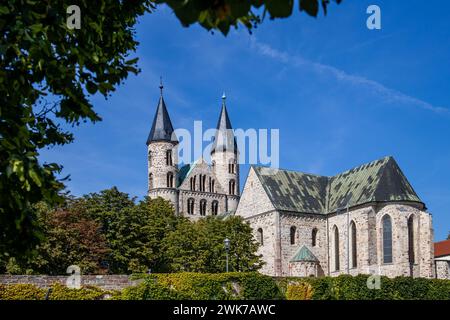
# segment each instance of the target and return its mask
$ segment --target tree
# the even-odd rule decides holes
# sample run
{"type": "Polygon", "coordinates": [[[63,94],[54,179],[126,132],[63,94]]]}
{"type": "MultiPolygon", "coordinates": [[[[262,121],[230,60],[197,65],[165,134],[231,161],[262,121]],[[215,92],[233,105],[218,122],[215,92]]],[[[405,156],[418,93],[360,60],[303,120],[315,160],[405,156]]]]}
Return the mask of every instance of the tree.
{"type": "Polygon", "coordinates": [[[154,9],[150,0],[116,1],[112,0],[94,1],[76,1],[81,10],[81,28],[72,30],[67,27],[67,9],[74,1],[31,1],[13,0],[4,2],[0,6],[0,186],[0,255],[21,253],[33,247],[38,240],[36,229],[36,217],[32,206],[42,200],[51,203],[63,200],[58,193],[63,187],[62,181],[56,178],[62,167],[56,164],[38,163],[39,149],[57,144],[61,145],[73,141],[72,133],[62,130],[60,122],[77,125],[82,121],[99,121],[100,117],[94,110],[89,98],[97,92],[106,97],[131,73],[138,73],[137,60],[128,56],[135,50],[138,43],[134,38],[134,26],[139,16],[154,9]]]}
{"type": "Polygon", "coordinates": [[[176,230],[168,235],[164,244],[170,271],[177,272],[181,271],[198,272],[208,272],[213,273],[224,272],[225,268],[226,253],[224,246],[224,239],[229,238],[231,242],[230,253],[229,251],[230,262],[229,266],[231,271],[251,271],[258,270],[262,265],[261,256],[256,254],[259,245],[253,238],[251,227],[243,221],[241,217],[233,216],[223,220],[216,217],[207,217],[196,222],[186,221],[180,224],[176,230]]]}
{"type": "MultiPolygon", "coordinates": [[[[212,0],[206,1],[188,0],[184,1],[174,0],[156,0],[155,2],[159,4],[166,3],[174,12],[176,16],[184,26],[188,26],[198,22],[200,25],[208,30],[219,30],[222,34],[227,35],[231,26],[237,28],[240,23],[250,31],[261,23],[267,13],[270,15],[270,19],[281,18],[285,18],[291,16],[293,11],[294,0],[249,0],[245,1],[225,0],[212,0]],[[262,11],[262,17],[258,14],[262,11]]],[[[317,17],[320,5],[326,15],[330,0],[299,0],[299,10],[304,11],[311,16],[317,17]]],[[[343,0],[334,0],[339,4],[343,0]]]]}
{"type": "Polygon", "coordinates": [[[101,225],[88,216],[82,205],[75,199],[67,199],[63,207],[56,209],[52,209],[47,205],[41,202],[37,207],[37,221],[43,233],[42,241],[36,247],[31,256],[19,256],[8,259],[6,267],[7,271],[11,273],[32,273],[56,275],[66,274],[67,267],[71,265],[78,265],[81,269],[82,273],[93,273],[98,274],[105,273],[106,269],[102,264],[107,258],[108,249],[105,236],[100,231],[101,225]]]}

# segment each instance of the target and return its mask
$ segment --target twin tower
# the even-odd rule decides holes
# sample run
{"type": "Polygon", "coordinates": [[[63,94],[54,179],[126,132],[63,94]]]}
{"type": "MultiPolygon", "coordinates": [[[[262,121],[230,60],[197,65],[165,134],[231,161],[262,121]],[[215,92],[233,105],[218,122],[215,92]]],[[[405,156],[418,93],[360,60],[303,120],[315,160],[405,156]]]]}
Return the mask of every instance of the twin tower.
{"type": "Polygon", "coordinates": [[[236,209],[240,198],[239,185],[239,154],[236,141],[226,107],[225,100],[225,94],[222,98],[222,105],[216,132],[211,150],[211,164],[207,163],[202,157],[191,164],[186,164],[182,167],[178,167],[178,140],[175,134],[163,96],[163,88],[162,83],[160,87],[161,93],[149,136],[147,140],[148,154],[148,194],[150,198],[161,197],[171,202],[176,213],[194,219],[209,215],[220,215],[233,213],[236,209]]]}

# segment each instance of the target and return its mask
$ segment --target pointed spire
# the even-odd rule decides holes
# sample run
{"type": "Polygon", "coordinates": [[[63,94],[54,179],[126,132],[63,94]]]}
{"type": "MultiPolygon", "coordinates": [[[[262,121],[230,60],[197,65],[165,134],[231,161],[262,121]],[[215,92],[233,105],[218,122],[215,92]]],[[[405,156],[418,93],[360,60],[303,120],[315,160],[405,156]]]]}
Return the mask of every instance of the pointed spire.
{"type": "Polygon", "coordinates": [[[154,117],[151,129],[147,141],[147,145],[155,141],[170,141],[177,142],[177,139],[175,135],[172,137],[174,130],[166,106],[162,93],[163,89],[162,80],[161,76],[160,82],[160,86],[159,86],[161,93],[155,116],[154,117]]]}
{"type": "Polygon", "coordinates": [[[217,130],[214,138],[214,142],[211,150],[211,154],[217,151],[233,150],[236,154],[237,150],[237,145],[232,128],[232,126],[228,114],[225,101],[227,100],[224,92],[222,98],[222,107],[217,126],[217,130]]]}

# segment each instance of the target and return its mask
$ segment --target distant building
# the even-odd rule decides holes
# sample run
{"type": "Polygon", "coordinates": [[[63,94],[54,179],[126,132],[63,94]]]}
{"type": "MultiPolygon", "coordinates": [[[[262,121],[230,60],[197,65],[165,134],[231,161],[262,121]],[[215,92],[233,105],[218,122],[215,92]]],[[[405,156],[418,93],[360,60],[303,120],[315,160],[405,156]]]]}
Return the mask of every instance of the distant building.
{"type": "Polygon", "coordinates": [[[447,240],[434,243],[434,250],[435,270],[436,278],[443,279],[450,279],[450,240],[447,240]]]}

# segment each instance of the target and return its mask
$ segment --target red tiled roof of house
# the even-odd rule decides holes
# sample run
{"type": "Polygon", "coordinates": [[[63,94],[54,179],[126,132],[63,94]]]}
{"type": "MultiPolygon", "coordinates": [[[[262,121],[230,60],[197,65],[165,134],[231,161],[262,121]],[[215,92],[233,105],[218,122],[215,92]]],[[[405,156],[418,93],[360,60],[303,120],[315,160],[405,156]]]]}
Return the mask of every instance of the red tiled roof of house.
{"type": "Polygon", "coordinates": [[[444,240],[446,241],[442,241],[434,243],[434,253],[435,257],[450,255],[450,240],[444,240]]]}

